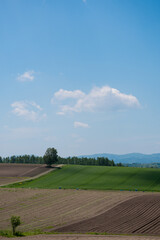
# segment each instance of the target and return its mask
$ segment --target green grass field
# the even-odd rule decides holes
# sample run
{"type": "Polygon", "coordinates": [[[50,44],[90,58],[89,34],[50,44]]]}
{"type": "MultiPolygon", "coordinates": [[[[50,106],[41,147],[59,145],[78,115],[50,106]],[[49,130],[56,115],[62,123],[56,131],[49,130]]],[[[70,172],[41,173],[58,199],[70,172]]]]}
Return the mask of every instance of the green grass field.
{"type": "Polygon", "coordinates": [[[70,165],[68,166],[64,166],[62,169],[51,172],[37,179],[29,181],[22,183],[20,183],[9,185],[9,187],[37,188],[44,188],[49,189],[58,188],[69,189],[73,189],[80,188],[78,189],[111,190],[123,190],[160,191],[160,169],[144,168],[117,167],[112,167],[90,166],[84,166],[70,165]]]}

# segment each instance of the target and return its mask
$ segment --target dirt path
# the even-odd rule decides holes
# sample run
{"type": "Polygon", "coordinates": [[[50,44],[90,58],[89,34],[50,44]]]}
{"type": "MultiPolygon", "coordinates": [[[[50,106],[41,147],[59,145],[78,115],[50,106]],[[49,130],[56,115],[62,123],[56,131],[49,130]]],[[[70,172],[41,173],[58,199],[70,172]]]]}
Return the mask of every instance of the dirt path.
{"type": "MultiPolygon", "coordinates": [[[[160,237],[152,236],[118,236],[109,235],[111,236],[95,235],[85,235],[71,234],[73,235],[65,234],[61,234],[59,235],[40,235],[25,237],[21,237],[11,238],[14,240],[49,240],[159,240],[160,238],[160,237]]],[[[5,240],[9,238],[2,238],[0,237],[1,240],[5,240]]]]}

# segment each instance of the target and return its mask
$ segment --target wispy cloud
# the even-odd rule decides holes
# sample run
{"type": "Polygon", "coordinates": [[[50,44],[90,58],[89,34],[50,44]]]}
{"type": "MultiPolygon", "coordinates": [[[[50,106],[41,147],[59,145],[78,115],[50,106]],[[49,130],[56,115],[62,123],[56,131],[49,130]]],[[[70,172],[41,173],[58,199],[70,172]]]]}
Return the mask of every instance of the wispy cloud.
{"type": "Polygon", "coordinates": [[[39,105],[34,102],[26,101],[17,101],[11,104],[12,109],[13,108],[12,112],[16,115],[20,117],[24,117],[26,120],[37,121],[41,120],[42,119],[46,118],[46,114],[40,112],[43,110],[39,105]]]}
{"type": "Polygon", "coordinates": [[[34,73],[36,73],[32,70],[30,71],[25,72],[22,74],[18,74],[17,80],[21,82],[33,81],[35,77],[34,78],[34,73]]]}
{"type": "Polygon", "coordinates": [[[52,103],[54,103],[55,99],[61,100],[68,99],[77,99],[82,98],[86,95],[81,91],[79,90],[71,91],[60,89],[59,91],[55,93],[53,98],[51,100],[52,103]]]}
{"type": "Polygon", "coordinates": [[[60,111],[56,114],[60,114],[63,115],[70,112],[84,112],[82,111],[89,112],[103,111],[114,110],[122,110],[132,108],[137,108],[141,105],[140,104],[138,100],[135,96],[128,94],[121,93],[120,91],[114,88],[112,88],[108,86],[104,86],[100,88],[99,87],[95,87],[87,94],[79,90],[71,91],[69,91],[61,89],[57,92],[54,95],[51,101],[53,103],[57,103],[57,99],[58,101],[58,106],[60,103],[60,111]],[[68,99],[72,99],[72,101],[67,104],[61,104],[61,101],[68,100],[68,99]],[[73,100],[74,98],[74,102],[73,104],[73,100]]]}
{"type": "Polygon", "coordinates": [[[80,128],[78,127],[84,128],[88,128],[90,126],[86,123],[80,122],[75,121],[74,124],[74,128],[80,128]]]}
{"type": "Polygon", "coordinates": [[[81,0],[85,3],[88,1],[86,0],[81,0]]]}

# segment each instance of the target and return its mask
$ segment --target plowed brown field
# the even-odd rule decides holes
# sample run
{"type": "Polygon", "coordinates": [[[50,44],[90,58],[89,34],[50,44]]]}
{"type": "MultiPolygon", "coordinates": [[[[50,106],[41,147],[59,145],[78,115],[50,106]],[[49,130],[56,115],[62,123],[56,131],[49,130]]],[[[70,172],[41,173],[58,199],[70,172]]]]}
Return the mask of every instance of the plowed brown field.
{"type": "Polygon", "coordinates": [[[50,170],[45,166],[47,165],[37,164],[6,164],[2,163],[4,164],[0,164],[0,185],[5,184],[11,183],[14,182],[23,180],[28,178],[29,177],[35,177],[35,176],[46,172],[50,170]]]}
{"type": "Polygon", "coordinates": [[[57,231],[62,232],[75,232],[80,233],[93,232],[97,232],[101,233],[104,232],[118,234],[137,234],[160,235],[160,195],[152,195],[147,195],[136,197],[125,201],[119,204],[111,209],[100,215],[68,226],[57,229],[57,231]]]}
{"type": "Polygon", "coordinates": [[[19,230],[27,231],[31,230],[38,229],[49,231],[53,230],[58,227],[88,219],[101,214],[112,208],[118,204],[124,202],[125,200],[134,198],[136,196],[142,196],[146,193],[136,192],[127,192],[101,191],[71,190],[55,189],[51,190],[41,189],[4,189],[0,188],[0,229],[10,229],[10,218],[12,215],[16,215],[20,216],[23,223],[19,228],[19,230]]]}

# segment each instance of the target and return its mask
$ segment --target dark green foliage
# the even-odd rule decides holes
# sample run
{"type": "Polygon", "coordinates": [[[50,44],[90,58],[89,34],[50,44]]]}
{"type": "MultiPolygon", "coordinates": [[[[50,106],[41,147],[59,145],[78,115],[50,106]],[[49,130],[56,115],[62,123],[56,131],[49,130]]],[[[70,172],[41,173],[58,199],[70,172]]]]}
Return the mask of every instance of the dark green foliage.
{"type": "Polygon", "coordinates": [[[13,235],[12,231],[8,230],[0,230],[0,236],[11,238],[17,236],[17,237],[20,236],[18,237],[29,236],[43,234],[51,234],[47,232],[45,232],[39,229],[36,229],[32,231],[24,232],[16,231],[15,235],[13,235]]]}
{"type": "Polygon", "coordinates": [[[97,159],[95,158],[91,158],[83,157],[85,158],[81,157],[82,158],[78,157],[72,157],[64,158],[58,157],[58,164],[66,164],[83,165],[100,166],[115,166],[115,164],[113,160],[110,160],[106,157],[98,157],[97,159]]]}
{"type": "Polygon", "coordinates": [[[9,237],[13,237],[13,235],[12,231],[8,230],[0,230],[0,236],[11,238],[9,237]]]}
{"type": "Polygon", "coordinates": [[[12,216],[11,219],[11,223],[12,227],[13,235],[16,235],[16,227],[18,227],[21,223],[20,216],[12,216]]]}
{"type": "Polygon", "coordinates": [[[44,161],[47,165],[48,166],[50,167],[51,165],[57,163],[58,159],[57,150],[54,148],[48,148],[46,151],[44,156],[43,157],[44,161]]]}
{"type": "MultiPolygon", "coordinates": [[[[56,163],[61,164],[71,164],[80,165],[107,166],[116,166],[116,165],[113,160],[110,160],[106,157],[91,158],[83,157],[73,157],[63,158],[58,156],[57,154],[57,150],[54,148],[48,148],[44,156],[45,157],[40,157],[32,155],[13,156],[4,158],[2,159],[0,156],[0,163],[13,163],[38,164],[42,164],[46,163],[49,166],[56,163]]],[[[121,166],[123,165],[118,165],[117,163],[117,166],[121,166]]]]}
{"type": "Polygon", "coordinates": [[[123,166],[121,162],[116,164],[118,165],[116,166],[122,167],[123,166]]]}
{"type": "Polygon", "coordinates": [[[18,156],[4,157],[3,159],[0,157],[0,163],[23,163],[28,164],[26,163],[31,164],[43,164],[43,162],[44,164],[43,157],[36,156],[32,155],[22,155],[18,156]],[[1,162],[1,158],[2,160],[1,162]]]}

